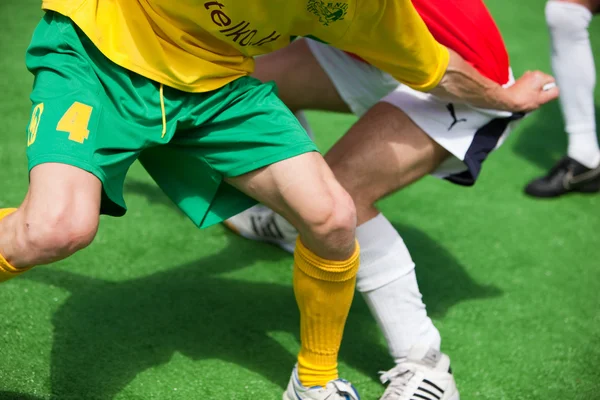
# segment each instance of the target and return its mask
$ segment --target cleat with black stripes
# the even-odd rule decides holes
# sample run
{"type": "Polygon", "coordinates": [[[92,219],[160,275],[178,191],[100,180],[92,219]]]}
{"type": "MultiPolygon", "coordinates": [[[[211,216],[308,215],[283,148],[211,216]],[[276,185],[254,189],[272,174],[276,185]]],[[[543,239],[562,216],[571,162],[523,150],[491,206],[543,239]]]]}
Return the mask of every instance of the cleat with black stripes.
{"type": "Polygon", "coordinates": [[[224,225],[235,233],[247,239],[266,242],[274,244],[280,247],[284,250],[290,253],[294,253],[295,244],[298,234],[294,227],[290,224],[282,217],[263,205],[257,205],[223,222],[224,225]]]}
{"type": "Polygon", "coordinates": [[[383,384],[387,383],[387,387],[380,400],[459,400],[460,398],[450,366],[450,361],[448,356],[432,348],[417,345],[411,349],[407,358],[388,371],[381,374],[381,380],[383,384]]]}
{"type": "Polygon", "coordinates": [[[571,192],[590,193],[595,193],[600,191],[600,166],[594,169],[588,168],[577,161],[569,157],[565,157],[556,164],[549,172],[546,176],[534,180],[527,185],[525,189],[525,193],[533,197],[544,198],[557,197],[571,192]]]}

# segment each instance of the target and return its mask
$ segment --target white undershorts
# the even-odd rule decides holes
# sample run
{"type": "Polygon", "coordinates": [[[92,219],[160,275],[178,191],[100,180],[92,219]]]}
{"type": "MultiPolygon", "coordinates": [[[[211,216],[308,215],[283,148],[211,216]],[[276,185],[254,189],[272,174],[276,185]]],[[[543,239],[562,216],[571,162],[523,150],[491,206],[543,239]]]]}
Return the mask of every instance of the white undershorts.
{"type": "MultiPolygon", "coordinates": [[[[377,103],[381,101],[394,105],[408,115],[410,119],[435,141],[454,156],[448,159],[432,174],[449,180],[455,183],[469,186],[474,184],[479,174],[483,162],[491,152],[500,146],[514,127],[515,122],[522,117],[511,112],[479,109],[457,103],[449,103],[429,94],[420,92],[398,82],[388,74],[337,49],[313,40],[305,39],[309,47],[316,59],[332,81],[341,97],[353,113],[360,116],[377,103]]],[[[512,72],[511,81],[507,85],[513,84],[512,72]]]]}

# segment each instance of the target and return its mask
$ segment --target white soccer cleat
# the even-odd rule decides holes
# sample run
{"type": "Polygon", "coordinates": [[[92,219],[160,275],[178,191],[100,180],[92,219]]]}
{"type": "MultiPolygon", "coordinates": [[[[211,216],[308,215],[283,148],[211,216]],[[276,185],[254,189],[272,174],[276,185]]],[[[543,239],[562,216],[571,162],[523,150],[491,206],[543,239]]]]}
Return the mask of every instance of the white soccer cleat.
{"type": "Polygon", "coordinates": [[[318,386],[312,387],[304,387],[300,382],[297,371],[297,367],[295,367],[292,373],[288,387],[283,396],[282,400],[360,400],[360,397],[351,383],[342,379],[333,380],[327,383],[325,387],[318,386]]]}
{"type": "Polygon", "coordinates": [[[407,359],[381,375],[381,380],[384,384],[389,382],[388,386],[380,400],[459,400],[459,394],[450,367],[450,361],[448,356],[434,349],[422,346],[414,346],[410,351],[407,359]]]}
{"type": "Polygon", "coordinates": [[[251,240],[267,242],[278,246],[290,253],[294,253],[295,244],[298,234],[294,227],[290,224],[282,217],[263,205],[257,205],[239,214],[224,221],[224,225],[237,234],[251,240]]]}

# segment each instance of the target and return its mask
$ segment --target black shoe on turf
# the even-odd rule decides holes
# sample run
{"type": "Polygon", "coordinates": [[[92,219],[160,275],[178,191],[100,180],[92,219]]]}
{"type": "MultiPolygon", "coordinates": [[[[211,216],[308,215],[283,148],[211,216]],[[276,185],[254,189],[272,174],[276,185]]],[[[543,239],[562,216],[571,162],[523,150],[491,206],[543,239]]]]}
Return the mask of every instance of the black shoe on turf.
{"type": "Polygon", "coordinates": [[[525,193],[531,196],[544,198],[560,196],[567,193],[572,192],[594,193],[600,191],[600,166],[594,169],[590,169],[571,158],[565,157],[554,166],[546,176],[531,181],[525,188],[525,193]]]}

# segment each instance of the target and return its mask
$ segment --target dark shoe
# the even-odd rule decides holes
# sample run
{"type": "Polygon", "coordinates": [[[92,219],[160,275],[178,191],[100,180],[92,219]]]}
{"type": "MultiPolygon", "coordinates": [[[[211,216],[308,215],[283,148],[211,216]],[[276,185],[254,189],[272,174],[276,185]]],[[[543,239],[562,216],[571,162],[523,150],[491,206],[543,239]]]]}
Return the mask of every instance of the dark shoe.
{"type": "Polygon", "coordinates": [[[560,196],[567,193],[572,192],[594,193],[600,191],[600,166],[594,169],[590,169],[571,158],[565,157],[554,166],[546,176],[534,180],[527,185],[525,189],[525,193],[531,196],[544,198],[560,196]]]}

